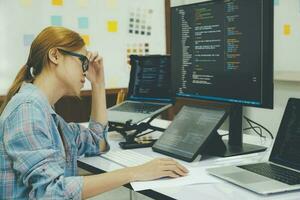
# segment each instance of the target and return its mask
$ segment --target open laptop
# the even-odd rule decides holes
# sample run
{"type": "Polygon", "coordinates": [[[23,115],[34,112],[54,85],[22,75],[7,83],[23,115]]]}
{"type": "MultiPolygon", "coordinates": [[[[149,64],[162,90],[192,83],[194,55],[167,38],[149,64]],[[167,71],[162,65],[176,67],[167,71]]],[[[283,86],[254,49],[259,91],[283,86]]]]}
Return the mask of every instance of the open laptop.
{"type": "Polygon", "coordinates": [[[123,124],[127,123],[134,124],[160,113],[170,107],[171,107],[173,102],[171,86],[171,72],[170,55],[150,55],[142,56],[132,55],[130,58],[131,70],[127,98],[124,102],[108,109],[108,121],[123,124]]]}
{"type": "Polygon", "coordinates": [[[290,98],[286,107],[272,150],[269,161],[264,163],[259,163],[237,166],[233,166],[213,168],[206,170],[211,174],[248,189],[260,194],[268,194],[293,190],[300,189],[300,99],[290,98]]]}

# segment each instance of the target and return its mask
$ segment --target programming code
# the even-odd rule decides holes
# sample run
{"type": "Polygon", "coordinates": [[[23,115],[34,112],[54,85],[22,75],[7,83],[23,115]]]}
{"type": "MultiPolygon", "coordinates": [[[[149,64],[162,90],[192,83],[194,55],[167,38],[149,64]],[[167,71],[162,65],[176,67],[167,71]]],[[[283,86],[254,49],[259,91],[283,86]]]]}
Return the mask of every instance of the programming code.
{"type": "Polygon", "coordinates": [[[248,0],[226,0],[221,1],[207,2],[177,7],[172,8],[172,76],[174,84],[174,88],[178,96],[198,96],[207,97],[212,100],[222,100],[226,99],[232,102],[260,105],[262,98],[262,55],[262,5],[261,0],[250,0],[258,3],[252,3],[248,0]]]}
{"type": "Polygon", "coordinates": [[[171,75],[170,56],[162,55],[152,55],[148,56],[140,56],[132,57],[132,67],[134,79],[133,86],[132,97],[140,97],[158,99],[166,99],[171,98],[171,75]]]}

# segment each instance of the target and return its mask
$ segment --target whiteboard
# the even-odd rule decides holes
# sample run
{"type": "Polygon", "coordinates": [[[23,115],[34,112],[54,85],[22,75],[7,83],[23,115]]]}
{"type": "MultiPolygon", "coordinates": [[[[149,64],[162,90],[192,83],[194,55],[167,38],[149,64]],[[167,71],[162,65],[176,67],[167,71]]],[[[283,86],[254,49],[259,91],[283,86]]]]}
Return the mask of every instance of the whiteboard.
{"type": "MultiPolygon", "coordinates": [[[[119,88],[128,86],[130,67],[127,62],[129,54],[166,54],[165,9],[165,1],[161,0],[57,0],[0,0],[0,46],[1,50],[0,57],[0,95],[5,95],[8,89],[22,65],[26,63],[29,50],[32,39],[43,29],[48,26],[53,25],[63,26],[76,31],[85,37],[89,37],[89,44],[87,48],[92,51],[98,51],[104,58],[106,88],[119,88]]],[[[86,82],[84,90],[90,89],[90,84],[86,82]]]]}

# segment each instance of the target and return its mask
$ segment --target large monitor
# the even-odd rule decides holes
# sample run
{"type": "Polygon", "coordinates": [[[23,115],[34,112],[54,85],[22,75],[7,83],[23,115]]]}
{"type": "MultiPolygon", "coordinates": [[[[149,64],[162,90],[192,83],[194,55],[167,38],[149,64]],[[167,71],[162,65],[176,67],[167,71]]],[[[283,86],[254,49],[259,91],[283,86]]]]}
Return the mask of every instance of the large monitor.
{"type": "Polygon", "coordinates": [[[273,0],[213,0],[192,4],[172,7],[171,46],[172,79],[173,87],[177,97],[191,98],[229,103],[231,106],[229,130],[229,139],[225,156],[260,151],[264,148],[243,143],[242,138],[242,106],[250,106],[273,109],[273,0]]]}

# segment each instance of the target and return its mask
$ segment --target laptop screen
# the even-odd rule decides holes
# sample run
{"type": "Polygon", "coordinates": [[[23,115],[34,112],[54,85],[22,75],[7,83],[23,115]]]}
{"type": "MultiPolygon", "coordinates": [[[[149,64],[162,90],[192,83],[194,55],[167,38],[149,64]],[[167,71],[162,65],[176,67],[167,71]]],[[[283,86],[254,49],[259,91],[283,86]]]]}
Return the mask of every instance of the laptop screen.
{"type": "Polygon", "coordinates": [[[272,151],[270,158],[270,161],[282,165],[299,170],[300,170],[300,99],[290,98],[286,107],[277,135],[272,151]]]}
{"type": "Polygon", "coordinates": [[[128,99],[133,100],[151,101],[164,102],[172,102],[171,77],[170,55],[149,55],[143,56],[131,55],[130,57],[131,69],[129,85],[128,92],[128,99]]]}

